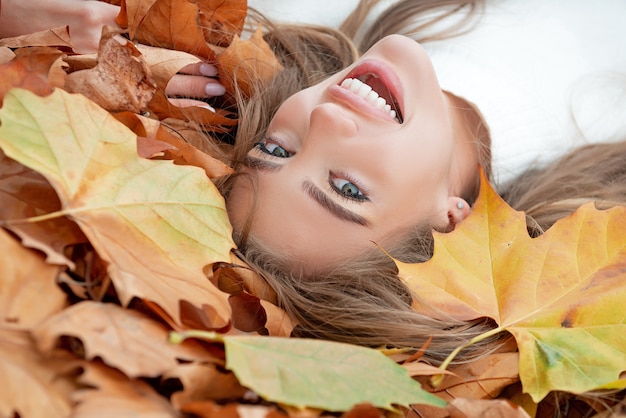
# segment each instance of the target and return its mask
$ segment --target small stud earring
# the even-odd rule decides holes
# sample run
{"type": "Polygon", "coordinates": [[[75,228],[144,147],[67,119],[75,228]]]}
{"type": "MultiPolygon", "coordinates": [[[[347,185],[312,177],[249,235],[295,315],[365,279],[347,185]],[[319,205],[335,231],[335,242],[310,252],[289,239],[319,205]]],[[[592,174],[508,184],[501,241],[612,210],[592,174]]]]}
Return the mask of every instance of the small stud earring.
{"type": "Polygon", "coordinates": [[[456,203],[456,205],[458,209],[463,209],[464,207],[464,202],[460,201],[456,203]]]}

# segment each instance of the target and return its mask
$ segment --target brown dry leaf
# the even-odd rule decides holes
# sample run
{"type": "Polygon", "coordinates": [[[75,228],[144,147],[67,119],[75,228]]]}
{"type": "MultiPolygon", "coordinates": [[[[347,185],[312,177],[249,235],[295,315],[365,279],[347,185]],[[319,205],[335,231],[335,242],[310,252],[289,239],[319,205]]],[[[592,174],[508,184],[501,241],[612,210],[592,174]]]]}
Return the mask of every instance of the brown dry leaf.
{"type": "Polygon", "coordinates": [[[295,326],[294,320],[288,315],[286,311],[272,303],[265,300],[261,299],[261,305],[264,309],[267,316],[265,327],[268,331],[270,336],[281,337],[289,337],[295,326]]]}
{"type": "Polygon", "coordinates": [[[446,409],[450,412],[450,418],[531,418],[524,409],[506,400],[501,399],[495,400],[484,400],[459,398],[450,402],[446,409]]]}
{"type": "MultiPolygon", "coordinates": [[[[61,204],[52,186],[38,173],[10,159],[0,149],[0,220],[20,219],[47,214],[60,210],[61,204]]],[[[73,266],[73,262],[66,257],[64,250],[67,246],[79,243],[86,242],[86,238],[78,226],[66,217],[57,218],[35,223],[17,223],[6,227],[21,238],[23,245],[43,251],[47,256],[47,262],[54,264],[73,266]]]]}
{"type": "Polygon", "coordinates": [[[72,399],[79,404],[73,408],[71,417],[76,418],[140,417],[161,418],[174,418],[179,416],[166,399],[155,392],[153,388],[143,381],[136,379],[130,379],[118,371],[93,362],[83,364],[84,373],[79,377],[79,382],[89,388],[74,392],[72,399]]]}
{"type": "Polygon", "coordinates": [[[453,374],[445,375],[442,383],[434,388],[427,388],[428,382],[423,382],[425,388],[447,401],[459,397],[479,399],[491,399],[497,397],[505,387],[519,381],[519,354],[514,352],[491,354],[471,362],[450,368],[453,374]]]}
{"type": "Polygon", "coordinates": [[[243,28],[245,19],[247,14],[247,0],[189,0],[199,6],[199,19],[200,27],[203,28],[205,40],[211,44],[223,47],[227,47],[232,41],[235,35],[240,35],[243,28]]]}
{"type": "Polygon", "coordinates": [[[53,64],[63,55],[60,51],[50,48],[43,47],[39,48],[23,48],[15,51],[15,58],[10,62],[0,65],[0,94],[0,106],[1,106],[5,95],[11,88],[20,87],[28,89],[36,94],[43,96],[50,94],[52,92],[52,88],[48,80],[48,75],[53,64]]]}
{"type": "Polygon", "coordinates": [[[22,329],[28,329],[39,324],[48,317],[62,310],[67,304],[66,297],[54,280],[59,273],[60,267],[45,263],[41,254],[25,248],[6,232],[0,228],[0,327],[14,327],[22,329]]]}
{"type": "Polygon", "coordinates": [[[150,70],[142,59],[141,54],[133,44],[119,35],[116,31],[104,27],[99,47],[98,60],[96,67],[86,70],[76,71],[68,75],[66,79],[65,90],[72,93],[81,93],[104,109],[113,112],[123,111],[140,112],[145,109],[152,98],[156,89],[150,70]]]}
{"type": "Polygon", "coordinates": [[[163,375],[162,380],[175,379],[179,379],[183,387],[181,391],[175,392],[171,397],[172,404],[175,408],[184,410],[186,405],[190,403],[208,401],[218,401],[226,399],[241,399],[248,390],[240,385],[234,374],[222,368],[218,369],[215,364],[205,364],[191,363],[189,364],[181,364],[175,369],[163,375]]]}
{"type": "Polygon", "coordinates": [[[40,350],[47,352],[56,347],[58,338],[62,336],[71,336],[81,339],[86,359],[101,357],[105,363],[122,371],[129,377],[156,377],[178,366],[179,360],[190,361],[205,361],[212,362],[216,359],[197,343],[177,345],[168,343],[168,331],[166,327],[138,312],[122,308],[115,304],[83,301],[68,308],[52,317],[32,332],[40,350]]]}
{"type": "Polygon", "coordinates": [[[199,10],[197,5],[185,0],[125,0],[125,11],[125,16],[121,15],[118,23],[127,21],[130,38],[134,41],[153,46],[175,50],[188,52],[199,57],[211,59],[213,55],[212,50],[204,38],[202,30],[199,25],[198,18],[199,10]]]}
{"type": "Polygon", "coordinates": [[[52,47],[60,47],[67,50],[72,50],[73,46],[70,38],[68,26],[64,26],[30,34],[11,38],[0,38],[0,46],[4,46],[12,48],[29,47],[43,47],[47,46],[52,47]]]}
{"type": "Polygon", "coordinates": [[[221,53],[216,58],[219,71],[219,79],[229,93],[234,94],[235,82],[246,95],[251,95],[254,87],[256,83],[269,81],[278,72],[283,69],[273,52],[263,38],[263,32],[260,25],[249,40],[241,40],[237,35],[230,45],[221,53]]]}
{"type": "Polygon", "coordinates": [[[71,403],[66,392],[67,383],[58,377],[67,367],[68,358],[52,359],[44,359],[36,350],[26,331],[8,330],[0,327],[0,392],[0,416],[5,417],[54,418],[64,418],[70,415],[71,409],[71,403]]]}
{"type": "Polygon", "coordinates": [[[142,139],[138,141],[138,154],[145,158],[156,153],[164,159],[169,159],[180,165],[191,165],[203,168],[209,178],[217,178],[232,173],[233,169],[226,164],[186,142],[186,138],[181,138],[177,131],[173,130],[156,120],[147,118],[130,112],[124,112],[113,115],[128,127],[142,139]]]}

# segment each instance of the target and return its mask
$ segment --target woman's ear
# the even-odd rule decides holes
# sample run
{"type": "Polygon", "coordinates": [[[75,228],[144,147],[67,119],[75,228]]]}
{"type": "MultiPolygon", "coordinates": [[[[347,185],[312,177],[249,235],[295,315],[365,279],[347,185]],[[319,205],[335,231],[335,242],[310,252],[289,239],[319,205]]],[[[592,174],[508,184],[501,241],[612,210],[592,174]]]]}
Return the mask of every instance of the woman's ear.
{"type": "Polygon", "coordinates": [[[462,221],[470,214],[471,210],[470,206],[465,200],[460,197],[454,196],[450,196],[448,199],[448,225],[445,231],[449,232],[455,229],[456,225],[462,221]]]}

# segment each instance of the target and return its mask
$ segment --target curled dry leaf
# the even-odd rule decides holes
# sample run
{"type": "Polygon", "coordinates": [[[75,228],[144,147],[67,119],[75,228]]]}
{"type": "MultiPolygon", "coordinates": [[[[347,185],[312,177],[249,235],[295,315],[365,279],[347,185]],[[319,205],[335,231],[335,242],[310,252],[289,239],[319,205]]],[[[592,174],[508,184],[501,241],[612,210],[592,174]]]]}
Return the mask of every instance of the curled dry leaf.
{"type": "Polygon", "coordinates": [[[247,0],[189,0],[193,3],[196,3],[199,8],[199,24],[203,31],[204,36],[207,42],[216,46],[227,47],[232,41],[234,36],[241,34],[244,24],[247,11],[247,0]]]}
{"type": "Polygon", "coordinates": [[[59,89],[46,98],[40,98],[25,90],[14,90],[5,97],[5,105],[0,111],[0,145],[6,154],[43,174],[56,189],[64,210],[48,217],[68,215],[77,222],[101,257],[109,263],[109,273],[122,303],[126,306],[133,297],[145,298],[159,304],[176,322],[180,323],[180,300],[197,306],[210,305],[215,314],[210,318],[213,328],[221,328],[229,324],[230,312],[226,294],[218,290],[206,277],[203,271],[205,266],[215,262],[228,260],[233,243],[223,198],[200,168],[187,166],[177,166],[168,161],[144,160],[137,155],[135,135],[109,114],[82,96],[68,94],[59,89]]]}
{"type": "Polygon", "coordinates": [[[149,68],[143,60],[141,54],[133,44],[119,35],[116,31],[104,28],[99,48],[97,65],[91,69],[75,71],[67,76],[65,88],[69,92],[82,94],[103,108],[111,112],[124,111],[140,112],[146,109],[155,92],[156,88],[149,68]]]}
{"type": "Polygon", "coordinates": [[[441,312],[462,320],[484,317],[494,318],[499,327],[476,339],[483,338],[506,330],[515,336],[520,354],[520,375],[524,389],[537,402],[554,389],[580,394],[617,380],[626,367],[626,314],[621,306],[626,298],[626,207],[617,207],[604,211],[596,210],[592,203],[583,206],[570,216],[559,221],[542,236],[532,239],[527,233],[525,215],[510,208],[489,185],[483,175],[481,194],[470,216],[451,233],[435,235],[434,257],[427,262],[411,265],[395,261],[407,285],[425,302],[415,304],[414,308],[431,316],[441,312]]]}
{"type": "MultiPolygon", "coordinates": [[[[61,204],[53,188],[43,176],[9,158],[0,149],[0,220],[6,221],[43,215],[57,211],[61,209],[61,204]]],[[[24,246],[41,250],[47,255],[46,262],[73,267],[74,263],[64,254],[64,250],[67,246],[79,243],[86,242],[86,238],[78,226],[66,217],[60,217],[33,224],[29,223],[16,223],[5,227],[20,237],[24,246]]]]}
{"type": "Polygon", "coordinates": [[[210,59],[214,56],[212,50],[204,38],[203,32],[199,25],[198,19],[199,11],[198,6],[188,0],[126,0],[125,5],[118,18],[118,23],[127,24],[130,36],[133,41],[162,48],[188,52],[199,57],[210,59]]]}
{"type": "Polygon", "coordinates": [[[48,352],[56,346],[59,338],[63,336],[71,336],[81,340],[86,359],[100,358],[107,364],[120,370],[130,377],[156,377],[177,367],[180,361],[214,361],[214,357],[196,343],[176,345],[167,342],[169,329],[134,310],[126,310],[114,304],[89,301],[84,301],[73,305],[53,316],[34,330],[33,334],[41,352],[48,352]]]}
{"type": "Polygon", "coordinates": [[[231,44],[221,53],[216,58],[219,71],[219,79],[229,93],[233,94],[235,90],[235,84],[247,95],[251,95],[256,83],[268,82],[278,72],[282,70],[282,65],[277,61],[276,57],[263,38],[262,28],[259,26],[250,39],[242,40],[236,35],[231,44]]]}
{"type": "Polygon", "coordinates": [[[67,304],[66,296],[56,284],[55,279],[59,272],[60,267],[45,263],[42,255],[26,248],[21,245],[5,231],[0,228],[0,282],[0,327],[14,327],[22,329],[28,329],[39,324],[50,316],[62,310],[67,304]],[[12,263],[11,260],[20,260],[20,263],[12,263]]]}

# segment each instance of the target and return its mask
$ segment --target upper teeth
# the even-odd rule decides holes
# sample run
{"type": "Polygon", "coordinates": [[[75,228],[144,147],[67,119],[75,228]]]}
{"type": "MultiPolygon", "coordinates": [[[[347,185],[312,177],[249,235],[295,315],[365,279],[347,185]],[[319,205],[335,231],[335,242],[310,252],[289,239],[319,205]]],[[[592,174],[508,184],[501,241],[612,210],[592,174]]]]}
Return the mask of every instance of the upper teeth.
{"type": "Polygon", "coordinates": [[[350,91],[369,102],[375,107],[383,110],[387,112],[391,118],[396,119],[397,117],[396,111],[392,109],[390,104],[367,84],[357,79],[351,78],[347,78],[341,83],[341,87],[350,91]]]}

